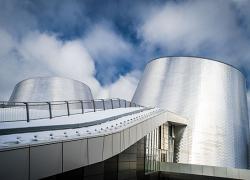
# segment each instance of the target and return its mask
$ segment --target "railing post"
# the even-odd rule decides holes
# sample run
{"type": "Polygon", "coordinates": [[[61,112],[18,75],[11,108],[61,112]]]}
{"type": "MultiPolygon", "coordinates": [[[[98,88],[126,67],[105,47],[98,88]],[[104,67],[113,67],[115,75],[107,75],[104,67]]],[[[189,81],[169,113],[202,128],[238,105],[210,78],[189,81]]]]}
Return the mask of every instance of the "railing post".
{"type": "Polygon", "coordinates": [[[113,100],[111,98],[111,104],[112,110],[114,108],[113,105],[113,100]]]}
{"type": "Polygon", "coordinates": [[[128,107],[126,106],[127,102],[128,101],[124,100],[125,104],[125,108],[128,107]]]}
{"type": "Polygon", "coordinates": [[[121,108],[121,106],[120,99],[118,99],[119,104],[119,108],[121,108]]]}
{"type": "Polygon", "coordinates": [[[82,114],[84,114],[84,110],[83,101],[81,99],[80,101],[82,112],[82,114]]]}
{"type": "Polygon", "coordinates": [[[69,102],[67,101],[65,101],[67,106],[67,111],[68,117],[70,115],[69,104],[69,102]]]}
{"type": "Polygon", "coordinates": [[[49,109],[49,118],[52,119],[52,112],[51,103],[49,102],[47,102],[49,109]]]}
{"type": "Polygon", "coordinates": [[[92,100],[94,112],[96,112],[95,102],[96,101],[92,100]]]}
{"type": "Polygon", "coordinates": [[[130,100],[130,108],[132,103],[130,100]]]}
{"type": "Polygon", "coordinates": [[[105,110],[105,106],[104,99],[102,99],[103,106],[103,110],[105,110]]]}
{"type": "Polygon", "coordinates": [[[27,122],[30,122],[29,111],[29,106],[27,102],[25,103],[24,103],[26,107],[26,112],[27,122]]]}

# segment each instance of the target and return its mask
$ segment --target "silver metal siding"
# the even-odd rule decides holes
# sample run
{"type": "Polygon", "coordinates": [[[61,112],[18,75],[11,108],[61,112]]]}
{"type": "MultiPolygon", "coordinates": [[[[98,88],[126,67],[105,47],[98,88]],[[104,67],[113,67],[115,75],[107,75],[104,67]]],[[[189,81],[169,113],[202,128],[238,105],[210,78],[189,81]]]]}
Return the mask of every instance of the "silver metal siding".
{"type": "Polygon", "coordinates": [[[151,61],[146,67],[144,73],[135,93],[132,101],[139,104],[147,106],[156,106],[176,113],[188,119],[188,125],[184,133],[183,138],[180,143],[179,162],[184,163],[229,167],[247,168],[248,123],[248,118],[246,94],[245,79],[241,72],[233,67],[219,62],[201,58],[191,57],[167,57],[151,61]]]}
{"type": "Polygon", "coordinates": [[[91,100],[93,99],[91,91],[89,87],[83,83],[82,82],[70,79],[58,77],[39,77],[37,78],[33,78],[22,81],[17,84],[14,89],[11,96],[9,101],[14,102],[34,102],[55,101],[76,100],[91,100]]]}

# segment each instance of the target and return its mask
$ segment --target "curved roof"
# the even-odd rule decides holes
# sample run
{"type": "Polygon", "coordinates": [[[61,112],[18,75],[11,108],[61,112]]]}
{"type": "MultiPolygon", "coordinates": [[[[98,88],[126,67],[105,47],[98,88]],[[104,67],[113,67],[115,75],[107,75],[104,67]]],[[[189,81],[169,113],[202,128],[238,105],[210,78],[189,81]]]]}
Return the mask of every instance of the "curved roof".
{"type": "Polygon", "coordinates": [[[35,102],[54,101],[77,100],[91,100],[93,99],[91,91],[89,87],[85,84],[79,81],[67,78],[57,77],[36,77],[32,78],[26,79],[18,83],[15,87],[9,100],[9,101],[14,102],[35,102]]]}
{"type": "Polygon", "coordinates": [[[210,58],[199,56],[161,56],[150,60],[147,64],[151,63],[153,61],[158,60],[164,58],[193,58],[207,60],[212,61],[226,65],[231,67],[237,70],[245,77],[245,76],[241,70],[235,66],[231,64],[227,63],[221,61],[216,59],[210,58]]]}

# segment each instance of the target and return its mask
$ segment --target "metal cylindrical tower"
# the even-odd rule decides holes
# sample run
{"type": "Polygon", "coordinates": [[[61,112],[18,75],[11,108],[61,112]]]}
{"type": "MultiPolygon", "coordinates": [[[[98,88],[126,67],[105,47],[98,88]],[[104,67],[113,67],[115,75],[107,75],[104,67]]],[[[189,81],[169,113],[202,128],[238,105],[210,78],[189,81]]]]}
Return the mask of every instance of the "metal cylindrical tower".
{"type": "Polygon", "coordinates": [[[146,68],[137,88],[132,101],[145,106],[156,106],[173,112],[188,118],[188,124],[185,130],[179,145],[178,161],[182,163],[186,163],[207,165],[227,167],[247,168],[248,124],[248,117],[246,91],[246,85],[245,78],[239,70],[229,65],[213,60],[195,57],[166,57],[153,60],[147,64],[146,68]]]}
{"type": "Polygon", "coordinates": [[[13,91],[9,101],[12,102],[38,102],[55,101],[78,100],[91,100],[93,99],[91,91],[89,87],[85,84],[79,81],[74,80],[66,78],[58,77],[35,77],[37,78],[32,78],[24,80],[18,83],[15,87],[13,91]]]}

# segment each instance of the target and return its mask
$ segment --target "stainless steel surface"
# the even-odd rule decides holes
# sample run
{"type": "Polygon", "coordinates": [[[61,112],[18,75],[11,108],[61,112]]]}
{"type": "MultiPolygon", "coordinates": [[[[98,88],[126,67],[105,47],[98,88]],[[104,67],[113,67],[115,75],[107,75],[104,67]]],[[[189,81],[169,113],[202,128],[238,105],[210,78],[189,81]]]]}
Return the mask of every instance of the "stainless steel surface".
{"type": "Polygon", "coordinates": [[[178,163],[160,162],[159,166],[160,164],[161,177],[165,177],[162,179],[172,179],[171,177],[173,177],[173,179],[196,179],[202,180],[215,179],[221,179],[219,180],[225,179],[229,180],[230,179],[239,179],[250,180],[250,170],[242,169],[230,168],[222,167],[210,166],[202,165],[198,165],[184,164],[178,163]]]}
{"type": "Polygon", "coordinates": [[[22,148],[20,149],[15,149],[8,151],[0,152],[0,169],[1,167],[0,174],[0,179],[3,180],[14,180],[18,179],[21,180],[25,180],[29,179],[29,160],[28,162],[29,154],[29,149],[27,148],[22,148]]]}
{"type": "MultiPolygon", "coordinates": [[[[73,129],[70,129],[63,131],[61,135],[54,132],[53,139],[47,135],[38,135],[39,131],[33,133],[39,137],[37,141],[33,141],[33,135],[30,134],[31,141],[20,141],[25,143],[24,144],[20,143],[17,145],[12,143],[9,147],[3,146],[1,148],[2,142],[0,142],[0,175],[1,179],[20,179],[22,178],[39,179],[61,173],[69,170],[84,167],[99,162],[101,162],[123,152],[156,128],[169,121],[173,121],[171,116],[168,116],[169,112],[158,109],[153,109],[143,112],[139,112],[132,115],[126,115],[122,112],[123,116],[112,121],[88,127],[85,129],[78,128],[73,130],[78,131],[78,135],[69,133],[73,129]],[[138,130],[140,131],[140,136],[137,136],[138,130]],[[67,137],[63,132],[67,132],[67,137]],[[18,170],[12,168],[19,168],[18,170]],[[23,149],[25,151],[19,151],[23,149]],[[18,164],[20,160],[20,165],[18,164]]],[[[143,156],[137,159],[138,162],[144,161],[143,156]]],[[[72,121],[72,116],[69,116],[67,120],[72,121]]],[[[20,137],[28,135],[26,134],[18,134],[20,137]]],[[[127,151],[131,156],[131,151],[127,151]]],[[[135,159],[132,163],[136,164],[135,159]]]]}
{"type": "Polygon", "coordinates": [[[179,148],[178,161],[182,163],[186,163],[217,166],[228,167],[247,168],[247,164],[248,126],[248,118],[245,79],[242,73],[233,67],[223,63],[206,59],[191,57],[167,57],[154,60],[147,65],[141,80],[137,88],[132,101],[145,106],[156,106],[176,113],[188,119],[187,127],[184,132],[179,148]]]}
{"type": "Polygon", "coordinates": [[[14,102],[34,102],[55,101],[78,100],[91,100],[93,99],[91,91],[89,87],[85,84],[79,81],[74,80],[66,78],[56,77],[36,77],[38,78],[33,78],[21,81],[15,87],[13,91],[9,101],[14,102]]]}

